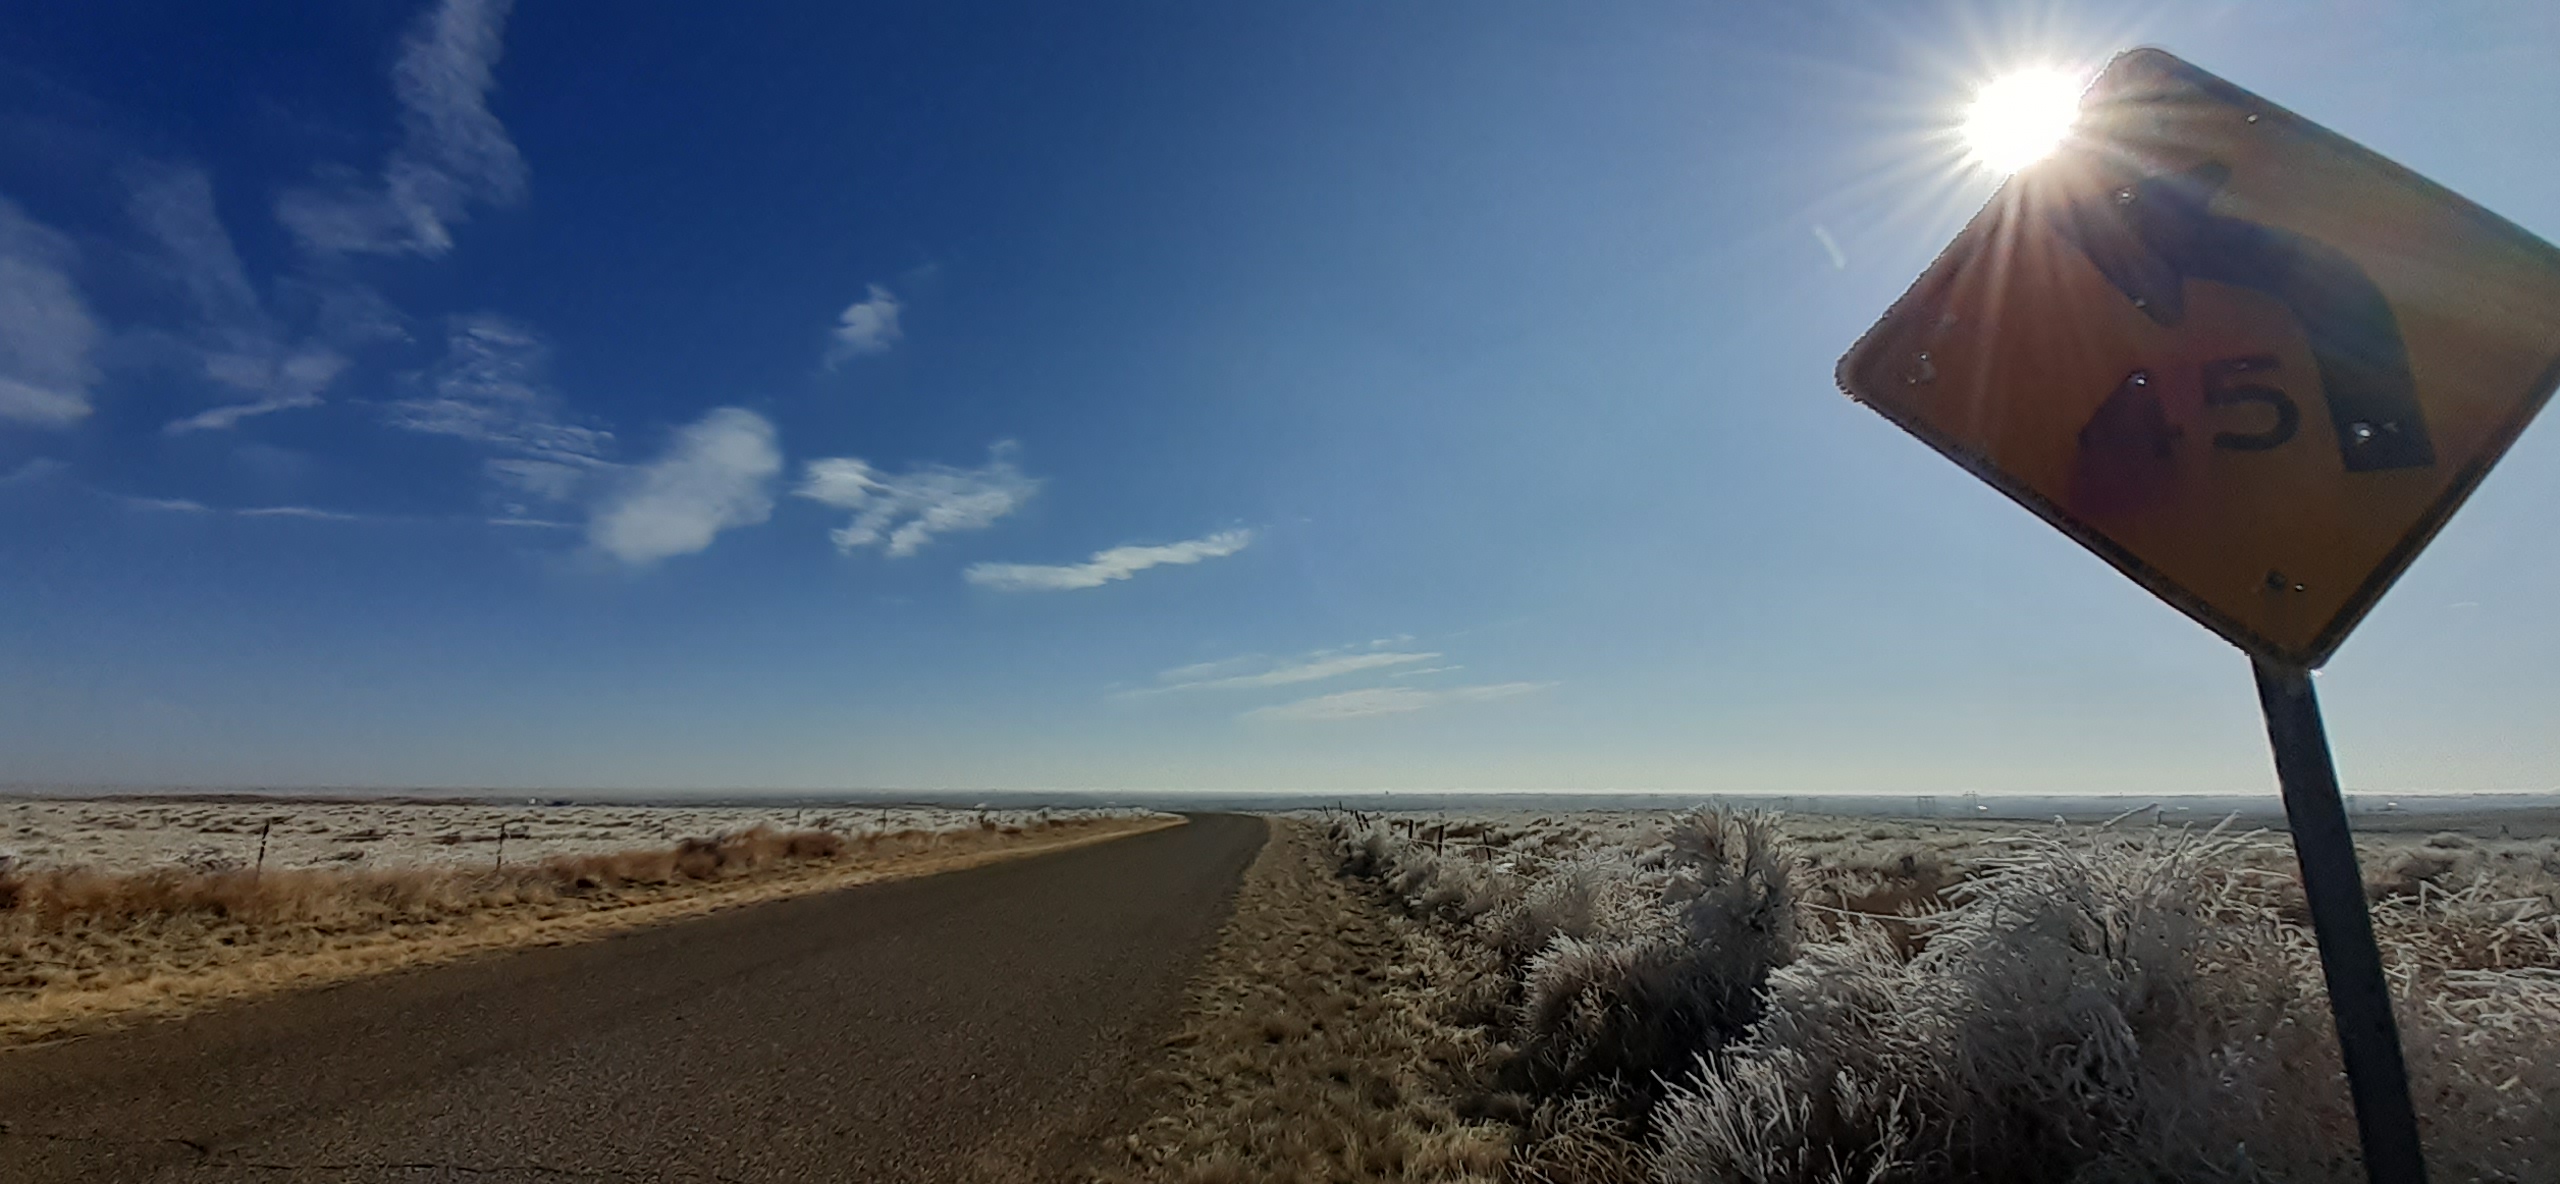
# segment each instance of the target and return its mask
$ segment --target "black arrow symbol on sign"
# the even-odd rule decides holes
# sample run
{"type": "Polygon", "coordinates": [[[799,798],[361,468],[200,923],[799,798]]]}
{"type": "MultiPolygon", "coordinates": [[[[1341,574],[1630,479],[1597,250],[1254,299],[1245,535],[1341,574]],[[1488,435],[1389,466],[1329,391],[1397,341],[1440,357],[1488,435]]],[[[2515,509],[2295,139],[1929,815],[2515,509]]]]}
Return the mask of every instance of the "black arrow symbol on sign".
{"type": "Polygon", "coordinates": [[[2051,220],[2133,304],[2160,325],[2175,327],[2185,318],[2184,281],[2193,278],[2265,292],[2285,305],[2306,334],[2346,469],[2353,472],[2428,467],[2435,459],[2396,318],[2378,286],[2346,254],[2306,236],[2209,211],[2210,201],[2229,179],[2228,167],[2210,162],[2185,172],[2153,176],[2113,192],[2083,196],[2055,209],[2051,220]]]}

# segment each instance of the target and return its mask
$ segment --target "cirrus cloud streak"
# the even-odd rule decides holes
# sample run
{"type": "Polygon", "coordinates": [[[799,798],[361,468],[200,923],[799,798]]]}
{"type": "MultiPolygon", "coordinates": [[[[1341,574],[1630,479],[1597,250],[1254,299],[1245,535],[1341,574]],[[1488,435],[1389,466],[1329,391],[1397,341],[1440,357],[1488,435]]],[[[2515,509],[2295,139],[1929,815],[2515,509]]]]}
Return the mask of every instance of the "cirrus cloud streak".
{"type": "Polygon", "coordinates": [[[0,419],[57,428],[74,423],[91,413],[90,392],[101,376],[90,355],[104,335],[69,273],[75,254],[70,238],[25,216],[15,204],[0,196],[0,419]]]}
{"type": "Polygon", "coordinates": [[[453,248],[452,227],[466,218],[471,204],[507,205],[523,199],[527,170],[518,150],[488,106],[511,0],[445,0],[413,23],[393,72],[394,91],[400,103],[403,137],[384,164],[378,184],[362,181],[346,170],[336,170],[319,186],[288,190],[276,201],[276,216],[308,248],[324,254],[353,253],[441,256],[453,248]]]}
{"type": "Polygon", "coordinates": [[[1253,536],[1251,530],[1230,530],[1191,540],[1161,545],[1125,545],[1096,552],[1084,563],[1057,565],[1006,563],[977,563],[965,570],[964,578],[973,585],[1004,591],[1050,591],[1089,588],[1126,579],[1153,567],[1189,565],[1238,553],[1249,545],[1253,536]]]}
{"type": "Polygon", "coordinates": [[[1157,676],[1162,685],[1118,693],[1122,697],[1146,696],[1181,691],[1258,689],[1324,680],[1350,674],[1430,662],[1443,657],[1441,653],[1382,649],[1373,644],[1372,648],[1325,650],[1277,662],[1257,656],[1205,663],[1168,670],[1157,676]]]}

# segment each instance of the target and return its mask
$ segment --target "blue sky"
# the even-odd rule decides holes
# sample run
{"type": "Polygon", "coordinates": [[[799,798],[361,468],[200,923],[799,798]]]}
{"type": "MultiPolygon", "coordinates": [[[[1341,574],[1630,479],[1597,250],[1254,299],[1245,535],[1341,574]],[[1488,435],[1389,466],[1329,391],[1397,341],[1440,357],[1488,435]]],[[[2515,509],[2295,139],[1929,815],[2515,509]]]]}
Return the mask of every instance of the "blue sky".
{"type": "MultiPolygon", "coordinates": [[[[1021,5],[716,7],[368,0],[246,21],[204,5],[0,4],[0,782],[634,787],[1657,788],[1711,792],[2256,792],[2273,783],[2242,657],[1831,387],[1831,366],[1996,183],[1961,167],[1947,135],[1972,87],[2002,70],[2157,43],[2376,148],[2547,238],[2560,236],[2560,161],[2543,117],[2560,108],[2560,13],[2542,3],[1021,5]]],[[[2558,437],[2535,428],[2321,677],[2346,781],[2374,790],[2550,788],[2560,754],[2558,437]]]]}

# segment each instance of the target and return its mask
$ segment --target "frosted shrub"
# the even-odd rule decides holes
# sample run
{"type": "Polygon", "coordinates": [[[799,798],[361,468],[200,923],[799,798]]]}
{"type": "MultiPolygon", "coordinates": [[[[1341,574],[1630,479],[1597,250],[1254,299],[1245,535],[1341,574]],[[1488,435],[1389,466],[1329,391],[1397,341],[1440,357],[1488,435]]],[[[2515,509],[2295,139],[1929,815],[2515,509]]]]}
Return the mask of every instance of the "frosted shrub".
{"type": "Polygon", "coordinates": [[[1523,1184],[1613,1184],[1640,1179],[1646,1172],[1647,1153],[1626,1122],[1606,1101],[1591,1095],[1574,1095],[1547,1101],[1530,1112],[1516,1155],[1510,1160],[1510,1178],[1523,1184]]]}
{"type": "Polygon", "coordinates": [[[1336,838],[1344,847],[1343,869],[1349,874],[1362,877],[1382,877],[1393,869],[1395,840],[1384,829],[1366,828],[1355,834],[1345,829],[1338,828],[1336,838]]]}
{"type": "MultiPolygon", "coordinates": [[[[2355,1135],[2309,933],[2284,917],[2297,885],[2233,869],[2227,840],[2166,835],[2131,843],[2104,834],[2084,842],[2043,839],[1956,890],[1956,907],[1923,923],[1923,948],[1906,955],[1874,924],[1851,925],[1772,977],[1767,1017],[1723,1059],[1703,1061],[1661,1110],[1658,1180],[1890,1178],[1928,1180],[2356,1180],[2355,1135]],[[1857,1098],[1901,1100],[1888,1111],[1836,1102],[1852,1084],[1857,1098]]],[[[2560,974],[2425,968],[2460,924],[2409,920],[2392,961],[2403,988],[2437,980],[2401,1002],[2430,1153],[2446,1179],[2551,1179],[2555,1053],[2560,1053],[2560,974]]]]}
{"type": "Polygon", "coordinates": [[[1622,851],[1577,852],[1548,864],[1511,895],[1516,899],[1487,916],[1485,939],[1517,973],[1551,945],[1563,941],[1627,942],[1654,936],[1666,929],[1666,918],[1656,904],[1665,881],[1659,873],[1643,871],[1622,851]]]}
{"type": "Polygon", "coordinates": [[[1767,818],[1703,810],[1675,822],[1651,924],[1628,924],[1594,941],[1560,933],[1529,963],[1520,1024],[1521,1055],[1513,1075],[1538,1090],[1557,1091],[1604,1083],[1642,1103],[1655,1096],[1662,1078],[1739,1035],[1758,1017],[1762,989],[1770,971],[1794,957],[1797,926],[1786,861],[1767,818]]]}
{"type": "Polygon", "coordinates": [[[1898,1179],[1910,1165],[1902,1158],[1910,1137],[1906,1088],[1890,1091],[1843,1068],[1825,1074],[1802,1053],[1784,1048],[1708,1065],[1687,1088],[1671,1096],[1662,1107],[1660,1145],[1654,1157],[1655,1176],[1666,1181],[1728,1181],[1755,1184],[1853,1184],[1898,1179]]]}
{"type": "Polygon", "coordinates": [[[2374,921],[2390,973],[2401,992],[2399,1011],[2423,1130],[2440,1175],[2450,1179],[2560,1179],[2560,918],[2541,895],[2484,876],[2451,891],[2429,891],[2376,904],[2374,921]]]}
{"type": "Polygon", "coordinates": [[[1520,1051],[1505,1075],[1514,1086],[1546,1094],[1592,1085],[1626,1094],[1640,1106],[1659,1091],[1661,1078],[1744,1031],[1757,1016],[1760,991],[1768,972],[1793,957],[1797,938],[1790,869],[1768,817],[1702,810],[1677,818],[1663,850],[1636,854],[1550,831],[1489,832],[1476,852],[1444,854],[1381,829],[1337,826],[1346,872],[1379,881],[1414,914],[1438,920],[1490,955],[1519,988],[1511,1022],[1520,1051]]]}
{"type": "MultiPolygon", "coordinates": [[[[1657,1184],[1891,1181],[2350,1181],[2362,1178],[2353,1119],[2291,852],[2279,841],[2141,827],[2054,830],[1994,856],[1896,842],[1825,850],[1826,862],[1807,877],[1766,817],[1704,811],[1679,817],[1654,840],[1551,827],[1492,832],[1464,858],[1386,835],[1358,857],[1407,910],[1495,978],[1511,1003],[1484,1014],[1514,1053],[1492,1086],[1520,1096],[1520,1179],[1636,1179],[1621,1150],[1642,1147],[1657,1184]]],[[[2553,850],[2540,842],[2477,844],[2440,835],[2411,852],[2376,852],[2374,921],[2395,991],[2426,1148],[2439,1179],[2560,1181],[2560,898],[2553,850]]]]}

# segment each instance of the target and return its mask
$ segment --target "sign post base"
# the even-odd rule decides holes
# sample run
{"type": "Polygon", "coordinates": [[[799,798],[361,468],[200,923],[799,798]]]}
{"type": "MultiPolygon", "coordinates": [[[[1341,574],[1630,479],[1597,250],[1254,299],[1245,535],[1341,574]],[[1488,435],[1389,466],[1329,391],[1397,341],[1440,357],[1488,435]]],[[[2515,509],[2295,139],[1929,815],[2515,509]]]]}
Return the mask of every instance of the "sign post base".
{"type": "Polygon", "coordinates": [[[2368,1178],[2376,1184],[2423,1184],[2426,1175],[2400,1042],[2334,766],[2308,669],[2254,658],[2256,679],[2314,928],[2362,1142],[2368,1178]]]}

